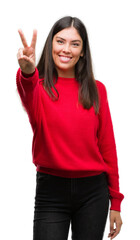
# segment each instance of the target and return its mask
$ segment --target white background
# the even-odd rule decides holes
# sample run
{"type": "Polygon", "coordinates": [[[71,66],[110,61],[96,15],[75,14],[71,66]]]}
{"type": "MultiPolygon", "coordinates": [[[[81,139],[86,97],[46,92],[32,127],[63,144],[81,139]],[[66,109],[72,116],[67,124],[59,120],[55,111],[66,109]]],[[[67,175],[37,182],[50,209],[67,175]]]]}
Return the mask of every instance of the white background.
{"type": "MultiPolygon", "coordinates": [[[[37,0],[9,1],[4,0],[0,8],[0,71],[1,75],[0,84],[0,166],[0,238],[3,240],[15,239],[13,240],[32,240],[32,234],[34,203],[36,170],[32,162],[32,155],[31,151],[32,143],[32,132],[26,112],[22,108],[20,100],[16,91],[16,74],[18,67],[17,59],[16,55],[18,50],[22,45],[18,32],[18,28],[21,28],[25,34],[28,43],[30,43],[32,37],[33,29],[36,28],[38,32],[38,37],[36,49],[37,59],[38,59],[50,29],[54,23],[60,18],[67,15],[75,16],[81,19],[86,25],[89,36],[93,62],[93,66],[95,77],[106,85],[111,113],[113,122],[118,154],[118,160],[120,179],[120,190],[125,196],[121,208],[121,214],[123,223],[121,233],[115,238],[120,240],[129,239],[138,239],[139,231],[140,199],[139,189],[140,177],[140,107],[140,87],[139,83],[140,79],[140,13],[139,0],[115,0],[78,1],[73,0],[67,1],[65,0],[57,1],[37,0]]],[[[109,216],[108,218],[104,238],[106,240],[109,232],[109,216]]],[[[71,239],[71,229],[69,235],[69,240],[71,239]]]]}

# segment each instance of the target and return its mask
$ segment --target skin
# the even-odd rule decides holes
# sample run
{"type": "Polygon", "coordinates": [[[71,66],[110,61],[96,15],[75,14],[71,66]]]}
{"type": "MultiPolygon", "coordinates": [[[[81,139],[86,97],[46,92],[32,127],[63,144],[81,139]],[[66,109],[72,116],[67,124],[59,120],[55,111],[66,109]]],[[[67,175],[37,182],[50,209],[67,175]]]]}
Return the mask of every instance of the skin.
{"type": "Polygon", "coordinates": [[[35,50],[37,38],[37,31],[35,30],[33,31],[33,35],[31,43],[31,44],[29,47],[28,45],[24,35],[21,29],[18,30],[23,46],[23,48],[21,48],[18,50],[17,57],[19,65],[21,69],[24,73],[29,74],[33,73],[35,70],[35,58],[36,60],[35,54],[35,50]]]}
{"type": "MultiPolygon", "coordinates": [[[[52,44],[52,54],[56,67],[59,76],[62,77],[75,77],[74,68],[75,70],[75,65],[79,59],[79,58],[83,56],[83,50],[82,52],[83,44],[82,40],[76,29],[72,27],[63,30],[59,32],[54,36],[52,44]],[[72,58],[68,61],[69,60],[64,57],[70,57],[72,58]]],[[[30,47],[28,45],[24,35],[21,29],[18,30],[23,46],[23,48],[18,49],[17,57],[19,65],[22,71],[23,72],[27,74],[32,74],[35,70],[36,65],[35,62],[36,57],[35,56],[35,50],[37,38],[37,31],[35,30],[33,31],[33,35],[30,47]]],[[[111,239],[115,238],[119,233],[121,229],[122,223],[123,225],[122,221],[121,216],[119,211],[111,210],[110,211],[110,232],[107,236],[111,239]],[[116,226],[116,228],[114,228],[114,223],[116,226]]]]}
{"type": "Polygon", "coordinates": [[[58,76],[63,77],[75,77],[75,66],[79,59],[79,58],[83,56],[83,50],[82,52],[83,47],[83,43],[82,39],[75,28],[73,27],[68,27],[70,28],[66,28],[61,31],[60,31],[55,35],[54,35],[52,43],[52,55],[58,74],[58,76]]]}

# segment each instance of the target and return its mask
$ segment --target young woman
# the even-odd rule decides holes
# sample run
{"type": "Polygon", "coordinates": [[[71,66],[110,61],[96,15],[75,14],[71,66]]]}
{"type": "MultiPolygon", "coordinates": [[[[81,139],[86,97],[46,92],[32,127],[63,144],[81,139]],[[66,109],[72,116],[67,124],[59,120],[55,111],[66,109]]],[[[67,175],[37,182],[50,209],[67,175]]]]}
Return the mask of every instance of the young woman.
{"type": "Polygon", "coordinates": [[[20,29],[19,33],[24,47],[19,50],[17,55],[20,68],[17,73],[17,87],[22,103],[28,114],[30,123],[33,130],[33,143],[32,147],[33,161],[37,168],[37,181],[35,201],[33,240],[67,240],[69,229],[71,223],[72,237],[73,240],[102,240],[104,232],[110,203],[110,232],[108,236],[112,239],[115,238],[120,231],[122,224],[122,220],[120,214],[120,206],[124,196],[119,190],[119,178],[116,148],[112,123],[107,97],[107,93],[104,84],[94,78],[87,32],[85,26],[79,19],[68,16],[57,21],[52,28],[46,41],[41,57],[37,66],[35,64],[35,49],[38,31],[34,30],[31,44],[29,47],[23,33],[20,29]]]}

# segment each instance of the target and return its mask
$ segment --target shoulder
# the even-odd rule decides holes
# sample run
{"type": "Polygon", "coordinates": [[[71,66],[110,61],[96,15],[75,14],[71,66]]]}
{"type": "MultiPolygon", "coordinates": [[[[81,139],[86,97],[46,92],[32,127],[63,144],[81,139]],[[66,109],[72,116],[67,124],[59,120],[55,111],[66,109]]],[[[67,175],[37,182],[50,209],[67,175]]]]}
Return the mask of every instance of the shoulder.
{"type": "Polygon", "coordinates": [[[98,91],[100,97],[104,97],[107,96],[107,92],[106,87],[101,81],[97,80],[95,80],[98,91]]]}

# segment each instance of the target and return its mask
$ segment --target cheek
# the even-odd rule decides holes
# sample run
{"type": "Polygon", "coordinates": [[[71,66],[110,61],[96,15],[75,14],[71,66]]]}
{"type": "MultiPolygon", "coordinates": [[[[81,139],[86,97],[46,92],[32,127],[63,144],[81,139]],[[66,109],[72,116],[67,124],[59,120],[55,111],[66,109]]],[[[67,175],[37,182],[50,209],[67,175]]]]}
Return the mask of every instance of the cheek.
{"type": "Polygon", "coordinates": [[[75,61],[78,61],[80,57],[81,53],[81,51],[75,51],[73,54],[74,58],[75,56],[75,61]]]}
{"type": "Polygon", "coordinates": [[[78,58],[79,57],[80,57],[82,51],[81,48],[79,49],[74,49],[73,51],[73,55],[78,58]]]}
{"type": "Polygon", "coordinates": [[[52,48],[52,53],[54,54],[58,54],[61,50],[62,52],[62,47],[58,45],[54,45],[52,48]]]}
{"type": "Polygon", "coordinates": [[[55,63],[57,61],[58,53],[59,53],[59,49],[55,47],[55,48],[52,49],[52,57],[55,63]]]}

